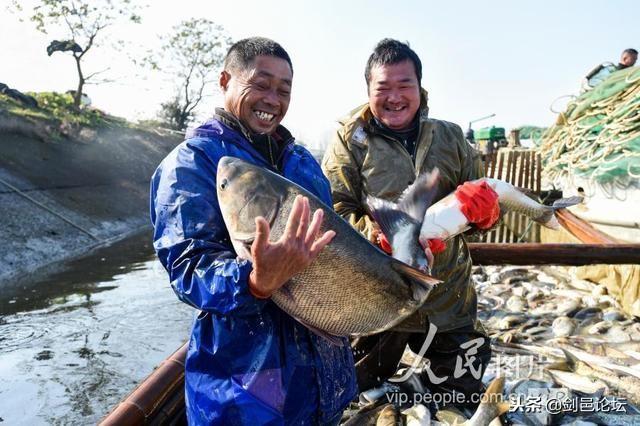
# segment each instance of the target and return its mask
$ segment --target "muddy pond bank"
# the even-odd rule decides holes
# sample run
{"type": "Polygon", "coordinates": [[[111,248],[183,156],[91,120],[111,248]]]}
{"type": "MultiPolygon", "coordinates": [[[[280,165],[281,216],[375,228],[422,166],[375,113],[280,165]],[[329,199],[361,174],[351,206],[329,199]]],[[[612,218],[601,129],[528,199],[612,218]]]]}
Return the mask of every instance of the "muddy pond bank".
{"type": "Polygon", "coordinates": [[[4,242],[0,257],[0,289],[6,289],[17,281],[28,280],[33,272],[45,267],[55,271],[57,262],[86,253],[91,249],[121,238],[149,224],[148,213],[149,180],[155,168],[166,154],[182,140],[180,136],[164,135],[127,126],[123,123],[87,130],[82,138],[48,138],[46,130],[47,123],[27,120],[0,110],[0,241],[4,242]]]}

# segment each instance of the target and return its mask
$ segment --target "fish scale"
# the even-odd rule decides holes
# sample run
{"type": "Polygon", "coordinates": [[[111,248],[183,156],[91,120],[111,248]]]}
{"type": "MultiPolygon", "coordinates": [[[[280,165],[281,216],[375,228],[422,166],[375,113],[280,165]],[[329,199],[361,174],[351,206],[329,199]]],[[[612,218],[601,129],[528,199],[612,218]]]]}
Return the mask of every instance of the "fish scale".
{"type": "MultiPolygon", "coordinates": [[[[389,263],[388,256],[382,253],[363,238],[356,238],[357,244],[350,240],[337,238],[320,253],[317,260],[273,295],[273,301],[286,311],[306,324],[332,334],[341,335],[349,334],[353,335],[368,334],[397,320],[402,310],[409,310],[405,306],[412,296],[409,286],[402,285],[402,277],[390,268],[373,268],[369,270],[360,267],[364,264],[369,264],[372,260],[376,264],[389,263]],[[358,301],[364,306],[381,306],[386,308],[381,310],[362,310],[355,304],[354,296],[359,296],[358,301]],[[311,286],[306,283],[328,283],[335,282],[340,285],[331,286],[331,292],[322,286],[311,286]],[[349,282],[361,283],[358,288],[349,286],[349,282]],[[349,271],[348,279],[343,271],[349,271]],[[344,245],[349,240],[349,246],[344,245]],[[396,287],[392,292],[391,286],[396,287]]],[[[322,232],[329,228],[343,235],[352,233],[351,226],[338,217],[325,216],[322,232]]],[[[273,240],[277,240],[284,232],[289,211],[283,209],[273,228],[273,240]]],[[[282,205],[290,206],[297,195],[294,191],[282,205]]],[[[325,207],[320,203],[310,200],[311,210],[325,207]]]]}

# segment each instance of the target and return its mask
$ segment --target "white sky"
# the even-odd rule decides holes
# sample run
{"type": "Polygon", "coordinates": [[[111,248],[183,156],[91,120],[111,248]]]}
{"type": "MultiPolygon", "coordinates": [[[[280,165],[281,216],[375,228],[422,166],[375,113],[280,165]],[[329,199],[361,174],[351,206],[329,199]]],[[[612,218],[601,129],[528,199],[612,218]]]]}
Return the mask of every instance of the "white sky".
{"type": "MultiPolygon", "coordinates": [[[[509,128],[527,124],[549,126],[556,117],[548,108],[558,96],[578,93],[581,78],[594,66],[603,61],[617,62],[622,50],[629,47],[640,48],[640,2],[634,0],[590,1],[491,1],[333,1],[212,1],[182,0],[178,2],[155,0],[142,12],[143,24],[114,26],[102,41],[118,38],[127,41],[127,49],[132,55],[157,45],[159,36],[184,19],[204,17],[224,26],[235,40],[254,35],[270,37],[282,44],[292,57],[294,68],[294,84],[290,109],[283,123],[300,139],[317,146],[325,142],[336,119],[366,100],[366,88],[363,75],[365,63],[375,43],[386,36],[409,42],[423,62],[423,86],[430,92],[430,116],[458,123],[465,129],[469,121],[493,113],[497,117],[475,124],[474,128],[492,124],[509,128]]],[[[10,0],[0,0],[0,81],[22,91],[65,91],[76,87],[74,62],[70,55],[57,53],[48,58],[45,49],[51,39],[62,39],[61,34],[43,35],[35,31],[33,23],[20,21],[3,7],[10,0]]],[[[133,119],[152,118],[162,102],[171,96],[172,84],[155,74],[135,68],[125,54],[105,48],[89,51],[85,68],[87,73],[110,66],[110,77],[118,78],[118,83],[86,87],[95,106],[113,114],[133,119]]],[[[221,100],[212,86],[211,96],[201,108],[202,117],[209,115],[221,100]]]]}

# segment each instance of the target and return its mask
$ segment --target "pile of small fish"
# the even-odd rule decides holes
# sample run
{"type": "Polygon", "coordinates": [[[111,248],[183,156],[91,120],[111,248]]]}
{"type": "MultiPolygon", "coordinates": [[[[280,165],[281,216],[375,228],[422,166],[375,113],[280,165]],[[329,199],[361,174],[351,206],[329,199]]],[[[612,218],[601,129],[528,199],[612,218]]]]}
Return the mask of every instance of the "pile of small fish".
{"type": "Polygon", "coordinates": [[[626,316],[616,299],[607,293],[607,287],[574,277],[573,268],[553,267],[479,267],[475,266],[472,277],[479,295],[479,317],[492,340],[493,358],[485,377],[499,373],[508,379],[505,391],[508,395],[517,395],[524,404],[538,399],[556,402],[565,400],[559,409],[545,409],[530,413],[518,408],[505,417],[517,424],[567,424],[640,425],[640,415],[636,407],[640,402],[640,319],[626,316]]]}
{"type": "Polygon", "coordinates": [[[426,425],[497,425],[501,424],[534,425],[640,425],[640,362],[640,319],[627,317],[605,287],[574,277],[571,268],[552,267],[475,266],[472,275],[478,294],[478,316],[492,342],[492,359],[483,378],[488,387],[485,400],[474,414],[450,408],[442,410],[422,404],[408,404],[390,396],[400,393],[429,393],[416,374],[401,383],[396,380],[398,376],[406,376],[406,368],[417,363],[424,368],[428,368],[428,360],[420,360],[407,348],[396,375],[379,388],[361,392],[359,403],[344,413],[343,424],[426,425]]]}

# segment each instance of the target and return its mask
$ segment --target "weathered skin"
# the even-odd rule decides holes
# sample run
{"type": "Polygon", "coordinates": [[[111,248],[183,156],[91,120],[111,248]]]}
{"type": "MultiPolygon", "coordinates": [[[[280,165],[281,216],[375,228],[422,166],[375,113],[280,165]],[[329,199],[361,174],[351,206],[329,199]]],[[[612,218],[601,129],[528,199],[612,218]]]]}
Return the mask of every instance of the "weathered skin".
{"type": "MultiPolygon", "coordinates": [[[[575,197],[559,200],[552,206],[546,206],[539,203],[527,196],[512,185],[499,179],[483,178],[472,182],[487,182],[497,193],[502,213],[513,211],[520,213],[543,225],[552,229],[558,229],[559,225],[553,213],[555,210],[577,204],[581,201],[581,197],[575,197]]],[[[420,241],[424,243],[428,240],[433,239],[447,240],[463,232],[469,228],[469,222],[460,210],[460,204],[453,192],[428,208],[425,214],[420,233],[420,241]]]]}
{"type": "Polygon", "coordinates": [[[224,157],[219,161],[217,177],[217,192],[223,217],[238,256],[251,259],[250,246],[253,241],[255,232],[255,217],[262,216],[268,221],[271,228],[270,240],[274,241],[280,238],[285,229],[287,219],[296,196],[302,195],[308,198],[311,210],[323,209],[324,219],[320,234],[327,230],[334,230],[336,235],[330,244],[325,247],[314,262],[273,294],[271,298],[280,308],[307,326],[337,336],[374,334],[391,328],[413,313],[423,304],[434,285],[439,281],[388,256],[374,246],[351,227],[348,223],[306,190],[276,174],[231,157],[224,157]]]}

